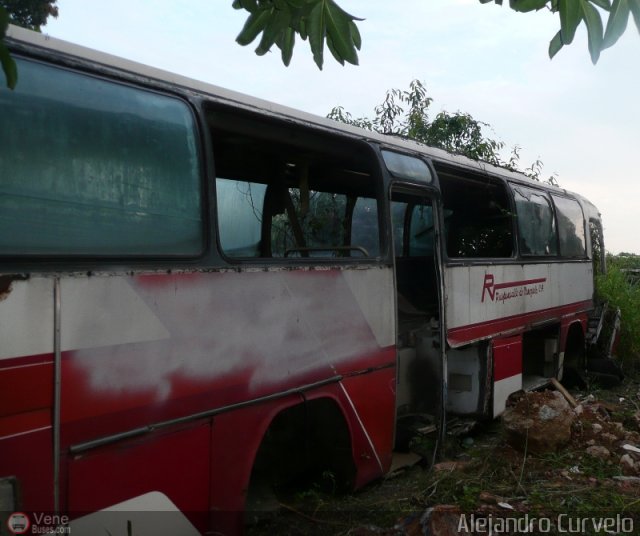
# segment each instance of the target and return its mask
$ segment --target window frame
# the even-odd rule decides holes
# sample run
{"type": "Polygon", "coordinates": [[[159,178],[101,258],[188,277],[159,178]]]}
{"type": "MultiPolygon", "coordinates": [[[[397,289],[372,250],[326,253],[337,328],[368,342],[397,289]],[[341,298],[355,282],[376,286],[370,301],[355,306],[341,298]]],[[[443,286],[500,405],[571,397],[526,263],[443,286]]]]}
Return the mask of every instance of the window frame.
{"type": "MultiPolygon", "coordinates": [[[[385,206],[382,194],[384,187],[384,176],[375,145],[363,138],[350,135],[340,131],[328,131],[298,120],[286,120],[282,118],[275,118],[228,107],[216,101],[203,99],[203,107],[210,111],[220,111],[224,114],[242,115],[241,126],[232,130],[239,135],[260,140],[281,140],[294,146],[290,141],[292,133],[300,134],[305,137],[305,142],[320,153],[324,152],[328,155],[333,151],[318,140],[322,138],[331,140],[332,144],[348,145],[360,149],[362,155],[365,155],[370,167],[371,196],[349,195],[343,192],[333,192],[329,189],[311,188],[315,191],[345,195],[347,199],[346,207],[348,211],[343,221],[349,225],[345,236],[352,237],[353,212],[358,199],[363,198],[375,200],[377,211],[378,247],[377,255],[331,256],[281,256],[233,257],[227,254],[222,247],[219,224],[217,179],[238,180],[227,176],[217,174],[216,157],[212,144],[210,148],[214,165],[214,172],[211,177],[212,187],[212,226],[215,239],[215,248],[218,256],[229,265],[238,266],[318,265],[333,266],[337,265],[378,264],[387,260],[384,214],[385,206]],[[286,132],[288,136],[277,136],[277,132],[286,132]],[[348,201],[353,197],[356,203],[348,201]],[[267,136],[264,131],[270,131],[267,136]]],[[[216,130],[224,130],[226,125],[205,119],[205,127],[208,131],[208,137],[212,139],[216,130]]],[[[271,183],[266,181],[268,193],[271,183]]]]}
{"type": "Polygon", "coordinates": [[[191,131],[195,144],[195,154],[199,192],[200,241],[198,251],[190,254],[155,253],[145,254],[119,252],[108,254],[84,253],[22,253],[0,254],[0,260],[10,266],[24,267],[38,266],[38,270],[74,266],[92,268],[103,265],[107,268],[114,265],[121,266],[124,261],[127,266],[138,266],[143,267],[153,263],[162,265],[168,262],[174,267],[176,263],[189,265],[210,255],[210,192],[208,186],[208,170],[210,166],[205,133],[202,127],[198,98],[182,92],[171,84],[147,80],[140,76],[128,76],[112,68],[108,68],[85,60],[73,60],[43,53],[31,55],[31,50],[21,50],[20,46],[13,54],[14,59],[85,77],[98,83],[105,83],[173,100],[183,104],[185,113],[191,118],[191,131]]]}
{"type": "Polygon", "coordinates": [[[438,202],[441,206],[442,219],[441,223],[443,258],[448,266],[499,264],[509,264],[517,259],[519,250],[516,208],[509,183],[499,175],[492,175],[487,173],[479,174],[475,173],[447,162],[436,162],[436,167],[439,195],[438,202]],[[511,254],[507,256],[494,257],[480,256],[455,256],[449,255],[447,240],[448,236],[447,216],[445,212],[452,209],[446,207],[442,190],[442,175],[449,176],[456,180],[482,184],[489,184],[501,188],[510,216],[509,226],[511,235],[511,254]]]}

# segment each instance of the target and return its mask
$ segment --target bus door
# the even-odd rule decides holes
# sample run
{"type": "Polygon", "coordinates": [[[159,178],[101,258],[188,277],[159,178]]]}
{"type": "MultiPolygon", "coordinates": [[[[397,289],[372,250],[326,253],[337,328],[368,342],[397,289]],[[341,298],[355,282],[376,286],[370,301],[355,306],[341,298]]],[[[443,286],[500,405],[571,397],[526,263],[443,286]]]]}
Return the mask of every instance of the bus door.
{"type": "Polygon", "coordinates": [[[429,421],[437,426],[441,440],[444,433],[446,398],[446,369],[442,291],[441,262],[439,242],[439,221],[437,207],[431,190],[410,185],[394,185],[391,190],[390,208],[393,239],[396,291],[398,367],[397,374],[397,396],[396,405],[398,422],[396,446],[400,448],[403,440],[407,440],[417,417],[422,421],[429,421]]]}

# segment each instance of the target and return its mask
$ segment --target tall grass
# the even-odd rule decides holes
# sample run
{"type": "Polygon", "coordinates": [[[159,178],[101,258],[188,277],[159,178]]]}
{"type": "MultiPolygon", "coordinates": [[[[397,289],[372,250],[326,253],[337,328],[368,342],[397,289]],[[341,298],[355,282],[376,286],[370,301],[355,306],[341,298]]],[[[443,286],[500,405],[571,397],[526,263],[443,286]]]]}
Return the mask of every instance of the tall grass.
{"type": "Polygon", "coordinates": [[[631,268],[640,269],[640,256],[632,255],[617,256],[607,255],[607,274],[598,276],[596,281],[597,291],[600,298],[609,302],[610,307],[619,307],[622,316],[620,337],[620,341],[616,352],[619,358],[626,362],[633,362],[637,367],[640,363],[640,283],[632,283],[628,275],[623,270],[631,268]]]}

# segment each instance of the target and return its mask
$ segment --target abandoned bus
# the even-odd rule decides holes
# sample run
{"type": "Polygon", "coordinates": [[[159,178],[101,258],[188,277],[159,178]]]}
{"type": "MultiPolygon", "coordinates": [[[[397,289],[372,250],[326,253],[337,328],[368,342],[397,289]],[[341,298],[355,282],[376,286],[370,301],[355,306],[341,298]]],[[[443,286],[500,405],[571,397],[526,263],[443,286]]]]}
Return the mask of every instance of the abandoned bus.
{"type": "MultiPolygon", "coordinates": [[[[256,489],[264,485],[280,488],[323,473],[334,475],[348,487],[359,487],[390,470],[396,421],[409,413],[432,415],[442,437],[446,413],[491,417],[500,413],[510,392],[540,384],[583,359],[588,316],[593,307],[593,274],[604,250],[598,210],[581,197],[510,172],[410,142],[360,130],[12,27],[7,40],[21,77],[15,91],[0,88],[0,511],[60,513],[77,519],[77,532],[102,511],[172,510],[198,532],[237,533],[256,489]]],[[[135,534],[160,533],[143,518],[133,523],[135,534]]]]}

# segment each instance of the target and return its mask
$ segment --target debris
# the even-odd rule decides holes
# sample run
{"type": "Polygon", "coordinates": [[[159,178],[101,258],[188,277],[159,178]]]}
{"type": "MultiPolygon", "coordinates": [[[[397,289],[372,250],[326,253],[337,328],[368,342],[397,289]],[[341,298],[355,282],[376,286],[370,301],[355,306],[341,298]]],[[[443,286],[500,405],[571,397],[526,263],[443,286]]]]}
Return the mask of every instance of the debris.
{"type": "Polygon", "coordinates": [[[422,457],[417,454],[411,452],[407,453],[394,452],[392,458],[392,464],[389,472],[385,478],[392,478],[397,475],[401,473],[404,469],[412,466],[416,464],[422,460],[422,457]]]}
{"type": "Polygon", "coordinates": [[[433,466],[433,472],[442,472],[446,471],[451,472],[462,469],[469,465],[470,462],[466,461],[445,461],[438,463],[433,466]]]}
{"type": "Polygon", "coordinates": [[[460,527],[460,520],[462,512],[459,506],[451,505],[437,505],[432,508],[429,508],[422,519],[422,534],[427,534],[435,536],[456,536],[460,534],[466,535],[471,533],[464,527],[460,527]]]}
{"type": "Polygon", "coordinates": [[[613,479],[617,481],[624,482],[636,483],[640,484],[640,477],[634,476],[614,476],[613,479]]]}
{"type": "Polygon", "coordinates": [[[502,421],[507,441],[515,448],[521,451],[527,450],[537,454],[557,450],[571,440],[571,427],[576,417],[565,398],[558,391],[527,392],[512,406],[507,408],[502,415],[502,421]]]}
{"type": "Polygon", "coordinates": [[[640,453],[640,448],[634,446],[629,444],[626,444],[621,447],[625,450],[637,453],[640,453]]]}
{"type": "Polygon", "coordinates": [[[498,496],[488,492],[484,491],[480,493],[479,497],[479,501],[480,501],[487,504],[497,504],[503,502],[504,502],[504,498],[498,496]]]}
{"type": "Polygon", "coordinates": [[[601,432],[603,428],[601,424],[597,423],[593,423],[592,426],[594,433],[599,433],[601,432]]]}
{"type": "Polygon", "coordinates": [[[574,398],[562,385],[556,378],[551,378],[551,383],[565,398],[572,408],[579,406],[577,402],[574,398]]]}
{"type": "Polygon", "coordinates": [[[538,412],[538,416],[541,421],[548,421],[556,418],[560,415],[559,412],[547,405],[543,405],[538,412]]]}
{"type": "Polygon", "coordinates": [[[417,428],[416,431],[417,432],[424,435],[432,433],[436,431],[437,429],[436,425],[431,424],[433,425],[428,425],[423,427],[417,428]]]}
{"type": "Polygon", "coordinates": [[[632,457],[628,454],[624,454],[620,459],[620,465],[624,468],[633,470],[635,466],[635,463],[632,457]]]}
{"type": "Polygon", "coordinates": [[[507,509],[514,510],[513,506],[505,502],[499,502],[498,505],[499,506],[502,508],[507,509]]]}
{"type": "Polygon", "coordinates": [[[593,445],[595,446],[590,446],[586,449],[586,453],[594,457],[602,459],[611,457],[610,451],[605,447],[601,446],[597,446],[593,445]]]}
{"type": "Polygon", "coordinates": [[[478,423],[476,420],[472,419],[455,418],[450,420],[447,429],[447,434],[454,437],[458,437],[469,433],[475,428],[478,423]]]}

